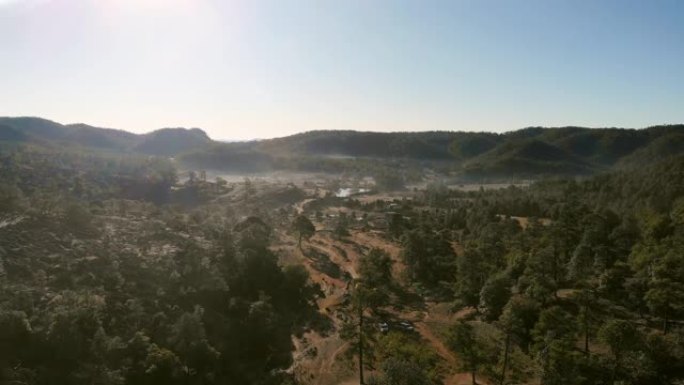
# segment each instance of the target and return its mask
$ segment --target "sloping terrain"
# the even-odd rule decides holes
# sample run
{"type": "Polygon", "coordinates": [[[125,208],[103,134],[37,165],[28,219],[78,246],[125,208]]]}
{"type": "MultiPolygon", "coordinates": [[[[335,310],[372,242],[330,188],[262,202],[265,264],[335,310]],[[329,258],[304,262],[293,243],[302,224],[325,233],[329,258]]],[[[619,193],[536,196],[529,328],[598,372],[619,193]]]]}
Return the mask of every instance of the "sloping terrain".
{"type": "Polygon", "coordinates": [[[364,170],[390,162],[404,161],[403,167],[411,167],[415,169],[432,168],[471,178],[509,178],[514,177],[533,178],[564,175],[586,175],[607,171],[619,165],[641,165],[679,154],[683,151],[676,140],[684,128],[682,125],[652,127],[640,130],[611,128],[593,129],[578,127],[549,128],[535,127],[501,134],[466,132],[380,133],[345,131],[316,131],[280,138],[244,143],[217,144],[208,150],[192,151],[183,155],[181,159],[198,167],[207,167],[238,171],[280,169],[335,172],[364,170]]]}
{"type": "MultiPolygon", "coordinates": [[[[293,340],[296,348],[292,370],[301,384],[318,385],[345,385],[358,383],[358,368],[354,345],[341,334],[346,324],[356,325],[358,319],[349,302],[354,290],[349,283],[359,278],[359,262],[372,248],[386,251],[392,261],[392,275],[394,280],[411,295],[418,298],[406,282],[405,275],[406,266],[401,257],[401,245],[388,239],[383,231],[351,230],[348,236],[340,238],[327,230],[329,224],[325,220],[314,220],[317,231],[311,239],[298,248],[296,237],[282,230],[277,233],[278,241],[272,246],[284,265],[303,265],[309,273],[311,280],[321,287],[323,295],[318,301],[319,312],[331,321],[327,332],[309,331],[302,336],[293,340]]],[[[470,313],[469,309],[453,314],[448,303],[427,302],[422,299],[411,305],[394,305],[381,309],[385,318],[393,322],[408,321],[416,328],[413,332],[404,332],[435,353],[439,360],[440,381],[446,385],[470,384],[470,375],[460,371],[458,358],[446,345],[443,337],[439,332],[470,313]]],[[[377,329],[378,315],[368,310],[364,316],[366,324],[370,323],[375,333],[382,334],[377,329]]],[[[339,215],[339,207],[329,206],[324,213],[339,215]]],[[[366,379],[372,377],[378,368],[366,367],[366,379]]],[[[302,204],[294,204],[294,209],[301,210],[302,204]]]]}
{"type": "Polygon", "coordinates": [[[671,157],[679,155],[684,153],[684,131],[665,134],[655,139],[646,146],[640,148],[624,158],[620,159],[620,165],[629,166],[638,166],[647,163],[653,163],[671,157]]]}
{"type": "Polygon", "coordinates": [[[504,133],[460,132],[415,132],[391,133],[344,131],[312,131],[281,138],[229,143],[212,141],[202,129],[167,128],[140,135],[118,130],[99,128],[81,124],[63,125],[43,118],[0,118],[0,142],[29,143],[85,148],[94,150],[175,157],[188,167],[236,172],[261,172],[278,170],[343,173],[348,172],[376,176],[404,170],[403,174],[423,174],[425,168],[465,178],[532,178],[567,175],[589,175],[621,167],[641,166],[684,152],[684,125],[667,125],[638,129],[565,127],[557,128],[532,127],[504,133]]]}
{"type": "Polygon", "coordinates": [[[465,167],[467,174],[498,176],[502,177],[509,176],[528,177],[537,175],[590,174],[596,167],[579,157],[549,143],[536,139],[527,139],[517,142],[507,143],[498,147],[467,163],[465,167]]]}
{"type": "Polygon", "coordinates": [[[46,145],[54,144],[60,146],[79,147],[118,152],[131,152],[150,155],[173,155],[205,146],[212,141],[205,132],[197,128],[191,129],[176,128],[162,129],[146,134],[137,135],[126,131],[113,129],[95,127],[84,124],[74,124],[64,125],[41,118],[26,117],[14,118],[0,117],[0,141],[23,141],[46,145]]]}

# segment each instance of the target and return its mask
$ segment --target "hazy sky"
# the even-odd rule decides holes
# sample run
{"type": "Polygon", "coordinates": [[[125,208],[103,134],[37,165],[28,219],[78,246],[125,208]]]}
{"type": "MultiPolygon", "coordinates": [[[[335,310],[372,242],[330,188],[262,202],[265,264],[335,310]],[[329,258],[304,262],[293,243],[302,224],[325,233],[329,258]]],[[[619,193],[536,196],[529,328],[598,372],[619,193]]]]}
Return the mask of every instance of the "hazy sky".
{"type": "Polygon", "coordinates": [[[265,138],[313,129],[400,130],[485,130],[504,131],[534,125],[574,125],[639,127],[662,123],[684,122],[684,0],[480,0],[416,1],[346,0],[328,1],[286,0],[0,0],[0,116],[41,116],[63,123],[79,122],[140,132],[171,126],[201,127],[216,139],[265,138]]]}

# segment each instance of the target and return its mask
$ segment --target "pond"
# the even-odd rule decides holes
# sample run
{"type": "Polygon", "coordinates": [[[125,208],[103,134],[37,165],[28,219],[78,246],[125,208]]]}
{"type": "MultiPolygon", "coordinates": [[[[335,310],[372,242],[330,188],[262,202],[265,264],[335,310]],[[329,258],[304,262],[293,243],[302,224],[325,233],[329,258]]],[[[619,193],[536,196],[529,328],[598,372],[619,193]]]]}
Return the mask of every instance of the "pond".
{"type": "Polygon", "coordinates": [[[370,191],[369,189],[359,188],[341,188],[336,191],[335,195],[336,197],[345,198],[349,197],[353,195],[361,194],[366,193],[370,191]]]}

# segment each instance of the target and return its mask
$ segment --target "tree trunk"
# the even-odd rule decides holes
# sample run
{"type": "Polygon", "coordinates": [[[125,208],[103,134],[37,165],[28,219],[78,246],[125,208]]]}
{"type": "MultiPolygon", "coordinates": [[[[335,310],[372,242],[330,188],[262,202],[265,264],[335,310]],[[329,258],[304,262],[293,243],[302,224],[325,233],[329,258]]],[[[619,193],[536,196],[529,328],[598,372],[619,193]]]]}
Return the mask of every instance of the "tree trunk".
{"type": "Polygon", "coordinates": [[[614,384],[618,374],[620,367],[620,354],[617,353],[617,352],[613,355],[615,355],[615,363],[613,369],[611,381],[612,384],[614,384]]]}
{"type": "Polygon", "coordinates": [[[585,327],[585,334],[584,349],[584,353],[588,356],[590,352],[589,349],[589,336],[588,331],[585,327]]]}
{"type": "Polygon", "coordinates": [[[359,380],[360,385],[364,385],[363,362],[363,308],[359,303],[359,380]]]}
{"type": "Polygon", "coordinates": [[[506,336],[505,344],[504,357],[503,365],[500,382],[500,385],[504,385],[505,383],[507,366],[508,364],[509,353],[510,339],[510,331],[506,336]]]}
{"type": "Polygon", "coordinates": [[[471,373],[472,380],[472,384],[475,385],[477,385],[476,378],[476,374],[474,369],[471,373]]]}
{"type": "Polygon", "coordinates": [[[588,310],[588,306],[589,305],[585,304],[584,319],[584,337],[585,335],[584,344],[584,351],[585,355],[589,356],[589,321],[588,310]]]}
{"type": "MultiPolygon", "coordinates": [[[[559,266],[560,264],[558,258],[559,260],[558,252],[556,247],[554,243],[553,248],[553,274],[552,272],[554,283],[556,287],[560,286],[559,281],[559,266]]],[[[557,288],[554,292],[554,295],[557,300],[558,299],[557,292],[558,292],[557,288]]]]}

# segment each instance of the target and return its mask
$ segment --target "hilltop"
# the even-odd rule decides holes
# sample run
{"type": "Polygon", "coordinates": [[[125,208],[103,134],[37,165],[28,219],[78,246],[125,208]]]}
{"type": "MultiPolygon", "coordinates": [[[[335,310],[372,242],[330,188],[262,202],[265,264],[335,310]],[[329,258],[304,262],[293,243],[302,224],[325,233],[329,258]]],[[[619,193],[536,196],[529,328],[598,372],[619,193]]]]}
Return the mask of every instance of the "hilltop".
{"type": "Polygon", "coordinates": [[[64,125],[41,118],[0,118],[0,141],[78,147],[94,150],[177,157],[179,161],[189,167],[234,172],[254,172],[280,170],[323,172],[369,172],[375,174],[395,169],[414,170],[433,169],[463,178],[535,178],[553,176],[589,175],[610,170],[641,166],[684,153],[684,125],[664,125],[638,129],[566,127],[555,128],[533,127],[502,133],[446,131],[380,133],[351,131],[312,131],[280,138],[229,143],[212,140],[202,129],[166,128],[143,134],[134,134],[126,131],[95,127],[83,124],[64,125]]]}
{"type": "Polygon", "coordinates": [[[6,141],[23,142],[51,146],[59,146],[80,147],[102,151],[121,152],[126,152],[150,155],[174,155],[207,145],[212,141],[203,130],[196,128],[191,129],[179,128],[164,128],[145,134],[135,134],[122,130],[96,127],[84,124],[71,124],[65,125],[42,118],[26,117],[11,118],[7,117],[0,117],[0,141],[6,141]]]}

